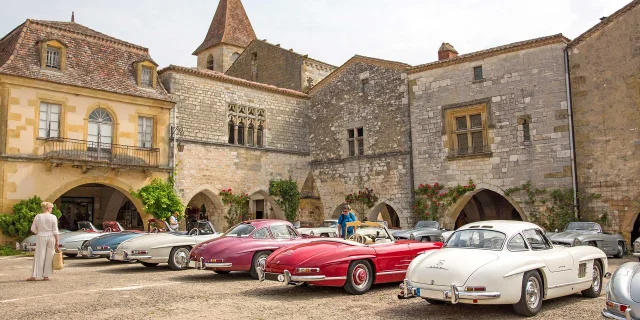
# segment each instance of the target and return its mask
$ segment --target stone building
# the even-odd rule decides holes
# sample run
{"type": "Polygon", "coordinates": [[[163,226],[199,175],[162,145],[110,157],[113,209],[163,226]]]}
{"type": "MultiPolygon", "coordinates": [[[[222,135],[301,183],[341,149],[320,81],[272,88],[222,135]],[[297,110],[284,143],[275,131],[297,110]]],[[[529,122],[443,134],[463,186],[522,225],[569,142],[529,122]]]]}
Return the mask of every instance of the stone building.
{"type": "Polygon", "coordinates": [[[169,122],[173,102],[157,79],[156,64],[151,58],[147,49],[103,34],[73,22],[27,20],[0,40],[0,212],[10,212],[14,204],[35,195],[54,203],[63,211],[62,226],[73,227],[74,221],[88,220],[97,224],[107,220],[117,220],[127,228],[142,228],[147,217],[140,201],[130,196],[130,190],[140,188],[156,177],[166,179],[170,171],[169,122]]]}
{"type": "Polygon", "coordinates": [[[411,208],[410,133],[406,74],[407,64],[359,56],[355,56],[311,89],[310,126],[311,167],[326,217],[338,218],[346,195],[371,187],[380,200],[366,213],[367,219],[375,221],[379,216],[395,227],[406,224],[406,215],[411,208]]]}
{"type": "Polygon", "coordinates": [[[326,63],[304,56],[293,51],[293,49],[287,50],[283,48],[278,44],[276,45],[260,40],[254,40],[243,52],[235,62],[226,72],[227,75],[253,81],[267,84],[282,88],[290,89],[303,92],[307,92],[311,87],[319,82],[329,74],[334,71],[336,67],[326,63]]]}
{"type": "Polygon", "coordinates": [[[626,238],[637,239],[640,235],[640,219],[637,215],[640,211],[640,162],[637,158],[640,154],[640,32],[640,1],[636,0],[609,16],[571,42],[567,50],[570,69],[571,93],[579,192],[583,194],[601,194],[601,199],[589,205],[597,214],[608,213],[612,230],[623,232],[626,238]]]}
{"type": "Polygon", "coordinates": [[[509,197],[504,193],[508,188],[520,186],[529,180],[537,188],[563,188],[572,186],[568,119],[563,50],[569,41],[562,34],[514,43],[459,56],[450,44],[443,44],[438,55],[442,60],[409,68],[408,72],[414,185],[439,182],[448,186],[466,185],[471,178],[478,186],[475,192],[468,194],[452,206],[442,219],[446,227],[456,227],[466,222],[490,219],[526,219],[529,209],[522,205],[521,199],[509,197]]]}

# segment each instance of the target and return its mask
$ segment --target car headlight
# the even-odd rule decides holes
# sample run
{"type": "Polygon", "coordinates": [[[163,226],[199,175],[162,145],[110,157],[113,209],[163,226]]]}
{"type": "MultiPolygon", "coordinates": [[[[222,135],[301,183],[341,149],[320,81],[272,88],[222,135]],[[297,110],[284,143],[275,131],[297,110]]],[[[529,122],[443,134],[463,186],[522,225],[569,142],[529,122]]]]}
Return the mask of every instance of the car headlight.
{"type": "Polygon", "coordinates": [[[320,271],[320,269],[318,268],[296,268],[296,274],[307,273],[319,273],[320,271]]]}
{"type": "Polygon", "coordinates": [[[409,237],[410,240],[415,240],[415,238],[414,234],[411,234],[409,237]]]}
{"type": "Polygon", "coordinates": [[[577,238],[576,237],[573,241],[572,246],[579,246],[581,243],[581,241],[577,238]]]}

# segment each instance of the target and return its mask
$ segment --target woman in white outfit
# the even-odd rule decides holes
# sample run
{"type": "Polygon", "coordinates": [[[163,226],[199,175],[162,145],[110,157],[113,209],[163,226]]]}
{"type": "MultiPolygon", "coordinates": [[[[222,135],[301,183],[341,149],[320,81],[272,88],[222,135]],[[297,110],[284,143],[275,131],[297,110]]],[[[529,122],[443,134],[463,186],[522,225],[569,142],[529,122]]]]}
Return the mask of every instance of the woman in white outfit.
{"type": "Polygon", "coordinates": [[[28,281],[42,280],[48,280],[53,271],[52,263],[54,254],[59,242],[58,222],[56,216],[51,213],[52,212],[53,204],[48,202],[43,202],[41,206],[43,213],[36,215],[31,227],[31,231],[37,235],[35,254],[32,276],[26,280],[28,281]]]}

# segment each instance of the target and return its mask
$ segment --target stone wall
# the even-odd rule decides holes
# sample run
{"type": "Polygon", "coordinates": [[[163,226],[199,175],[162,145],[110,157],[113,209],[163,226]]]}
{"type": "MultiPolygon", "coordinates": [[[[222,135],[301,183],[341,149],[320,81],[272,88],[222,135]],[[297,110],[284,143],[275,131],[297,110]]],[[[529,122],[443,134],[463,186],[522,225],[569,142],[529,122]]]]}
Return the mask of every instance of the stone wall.
{"type": "Polygon", "coordinates": [[[568,188],[572,186],[567,104],[563,55],[564,43],[556,43],[488,57],[481,60],[458,63],[409,75],[413,153],[414,187],[420,184],[437,182],[451,186],[459,184],[464,185],[471,179],[487,188],[500,194],[510,187],[519,186],[529,180],[537,188],[568,188]],[[486,143],[489,149],[480,155],[452,157],[453,141],[446,128],[454,123],[444,124],[445,110],[456,110],[467,105],[486,105],[486,143]],[[479,81],[473,81],[473,68],[477,66],[482,66],[484,79],[479,81]],[[524,142],[523,118],[530,123],[530,143],[524,142]]]}
{"type": "Polygon", "coordinates": [[[310,89],[309,84],[309,79],[311,79],[311,87],[318,83],[331,73],[337,68],[319,61],[306,58],[302,66],[302,87],[305,92],[310,89]]]}
{"type": "Polygon", "coordinates": [[[225,44],[221,44],[210,48],[203,51],[198,54],[197,59],[197,67],[203,69],[207,69],[207,60],[210,54],[213,56],[214,62],[214,67],[213,71],[222,72],[226,72],[233,63],[232,57],[234,53],[242,54],[244,48],[239,47],[225,44]]]}
{"type": "MultiPolygon", "coordinates": [[[[311,105],[310,138],[313,173],[324,208],[325,218],[331,218],[336,208],[344,202],[345,195],[366,188],[373,188],[380,201],[391,205],[397,212],[403,225],[407,223],[407,218],[411,212],[411,195],[409,155],[410,145],[406,76],[403,71],[378,64],[366,63],[357,59],[345,66],[328,82],[313,90],[311,105]],[[348,130],[360,127],[364,129],[364,156],[349,157],[348,144],[348,130]],[[366,78],[369,88],[363,94],[362,83],[366,78]]],[[[376,215],[368,219],[376,220],[376,215]]]]}
{"type": "MultiPolygon", "coordinates": [[[[628,239],[633,229],[640,207],[640,162],[637,158],[640,154],[640,131],[638,127],[640,120],[640,35],[640,6],[636,6],[605,27],[597,30],[591,35],[569,49],[569,58],[575,131],[576,157],[580,192],[601,194],[601,198],[590,207],[597,214],[607,212],[610,218],[610,230],[623,232],[628,239]]],[[[640,236],[636,228],[634,236],[640,236]]]]}

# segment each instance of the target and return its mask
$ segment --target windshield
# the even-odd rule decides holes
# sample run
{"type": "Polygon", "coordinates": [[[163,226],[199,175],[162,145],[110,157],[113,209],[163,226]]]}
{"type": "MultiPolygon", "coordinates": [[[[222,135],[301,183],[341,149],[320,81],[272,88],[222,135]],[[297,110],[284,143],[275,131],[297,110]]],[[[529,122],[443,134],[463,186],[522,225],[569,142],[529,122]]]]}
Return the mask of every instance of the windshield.
{"type": "Polygon", "coordinates": [[[435,221],[419,221],[416,225],[415,227],[416,229],[427,228],[439,229],[439,222],[435,221]]]}
{"type": "Polygon", "coordinates": [[[228,237],[247,237],[252,233],[255,228],[255,227],[250,224],[246,224],[242,223],[235,226],[225,233],[224,235],[228,237]]]}
{"type": "Polygon", "coordinates": [[[368,226],[364,226],[357,228],[352,236],[347,239],[358,242],[363,244],[367,244],[388,243],[393,241],[393,238],[390,236],[385,228],[381,226],[380,227],[368,226]]]}
{"type": "Polygon", "coordinates": [[[322,227],[337,227],[337,221],[324,221],[321,226],[322,227]]]}
{"type": "Polygon", "coordinates": [[[467,229],[463,230],[457,231],[449,238],[444,247],[455,248],[478,249],[489,250],[501,250],[505,241],[506,237],[503,233],[491,230],[477,229],[467,229]]]}
{"type": "Polygon", "coordinates": [[[94,230],[94,228],[92,224],[90,222],[86,221],[81,221],[79,222],[78,223],[78,229],[81,230],[94,230]]]}
{"type": "Polygon", "coordinates": [[[598,231],[600,230],[600,226],[598,224],[590,222],[572,222],[567,225],[565,231],[598,231]]]}

